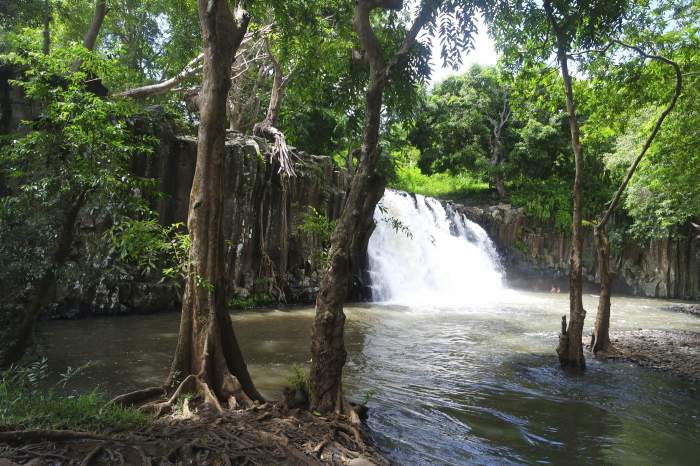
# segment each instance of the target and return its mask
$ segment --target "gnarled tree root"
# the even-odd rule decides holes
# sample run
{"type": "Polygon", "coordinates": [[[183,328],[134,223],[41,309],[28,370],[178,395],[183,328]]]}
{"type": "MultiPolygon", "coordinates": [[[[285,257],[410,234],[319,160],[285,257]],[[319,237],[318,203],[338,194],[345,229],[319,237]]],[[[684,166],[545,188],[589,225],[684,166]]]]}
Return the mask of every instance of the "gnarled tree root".
{"type": "Polygon", "coordinates": [[[126,407],[130,407],[148,400],[158,397],[162,397],[166,395],[167,391],[165,387],[161,386],[159,387],[151,387],[144,389],[135,391],[115,397],[111,401],[111,403],[126,407]]]}
{"type": "MultiPolygon", "coordinates": [[[[236,378],[229,374],[224,375],[223,387],[223,391],[228,394],[226,401],[226,406],[224,406],[208,383],[204,381],[197,375],[189,374],[178,386],[170,397],[166,400],[158,400],[147,403],[141,406],[140,410],[153,413],[157,417],[170,413],[177,403],[179,399],[187,394],[199,396],[205,404],[213,408],[216,412],[220,414],[224,413],[226,408],[231,409],[245,408],[253,406],[254,402],[245,394],[236,378]]],[[[151,390],[155,393],[155,389],[146,389],[151,390]]]]}

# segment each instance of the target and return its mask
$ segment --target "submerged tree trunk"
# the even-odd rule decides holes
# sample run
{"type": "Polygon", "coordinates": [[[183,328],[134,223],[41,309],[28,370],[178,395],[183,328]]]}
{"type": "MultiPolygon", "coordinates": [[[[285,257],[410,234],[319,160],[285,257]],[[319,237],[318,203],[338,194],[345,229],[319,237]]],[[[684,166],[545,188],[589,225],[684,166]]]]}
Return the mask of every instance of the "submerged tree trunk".
{"type": "Polygon", "coordinates": [[[572,245],[569,276],[570,288],[570,301],[569,324],[567,328],[562,328],[557,351],[562,367],[567,367],[581,370],[585,368],[585,362],[583,351],[582,333],[586,312],[583,307],[582,296],[583,292],[582,257],[583,242],[582,227],[582,194],[583,154],[573,92],[571,76],[569,72],[566,38],[555,18],[550,1],[545,0],[544,5],[552,28],[556,37],[557,53],[565,89],[567,110],[570,127],[572,145],[575,161],[575,176],[572,190],[573,204],[572,229],[572,245]]]}
{"type": "Polygon", "coordinates": [[[342,374],[347,355],[344,344],[344,328],[345,318],[343,307],[351,282],[355,252],[372,225],[374,210],[383,194],[386,181],[379,164],[380,149],[378,144],[383,93],[392,66],[404,58],[415,42],[418,33],[430,18],[433,11],[430,7],[422,8],[398,51],[387,64],[383,53],[370,24],[370,13],[375,8],[402,10],[402,1],[391,0],[383,2],[368,0],[358,0],[355,7],[354,28],[363,46],[370,69],[370,80],[366,94],[366,111],[359,164],[353,177],[343,210],[332,235],[329,256],[329,265],[323,278],[317,298],[311,345],[312,358],[310,378],[311,392],[310,406],[312,410],[326,414],[333,413],[352,413],[344,399],[342,389],[342,374]]]}
{"type": "Polygon", "coordinates": [[[190,198],[188,228],[191,238],[188,276],[185,286],[178,342],[168,382],[183,381],[175,396],[182,390],[196,390],[211,404],[221,411],[221,402],[227,402],[230,408],[250,404],[251,400],[262,400],[251,379],[234,333],[231,320],[225,305],[224,258],[224,243],[222,227],[226,114],[226,98],[230,84],[230,68],[236,52],[245,34],[249,20],[248,14],[239,6],[232,12],[226,0],[197,0],[204,47],[204,65],[196,165],[190,198]]]}
{"type": "Polygon", "coordinates": [[[56,247],[54,252],[49,260],[49,265],[42,275],[34,284],[32,288],[32,295],[16,328],[3,329],[6,336],[0,349],[0,367],[5,367],[17,363],[24,355],[31,345],[37,322],[42,312],[51,302],[56,287],[57,273],[67,263],[74,240],[76,225],[79,213],[85,203],[86,193],[81,193],[74,198],[69,207],[64,213],[58,233],[56,247]]]}

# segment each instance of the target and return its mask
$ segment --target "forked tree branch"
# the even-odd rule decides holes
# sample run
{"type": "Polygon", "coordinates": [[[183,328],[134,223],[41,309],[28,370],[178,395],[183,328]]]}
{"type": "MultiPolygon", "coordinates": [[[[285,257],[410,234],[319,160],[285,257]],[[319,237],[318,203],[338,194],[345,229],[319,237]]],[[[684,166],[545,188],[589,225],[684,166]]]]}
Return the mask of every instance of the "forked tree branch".
{"type": "Polygon", "coordinates": [[[680,66],[674,61],[660,55],[648,53],[639,47],[634,45],[628,44],[617,39],[613,39],[603,47],[599,49],[594,49],[576,52],[568,55],[573,57],[585,54],[594,53],[604,54],[614,45],[618,45],[625,48],[633,50],[639,54],[642,58],[655,60],[670,66],[674,69],[676,81],[673,97],[662,113],[658,118],[652,130],[640,151],[628,169],[624,178],[617,190],[612,200],[604,214],[596,226],[597,229],[602,230],[606,225],[618,205],[623,193],[628,185],[638,166],[653,142],[666,118],[674,108],[682,91],[683,76],[680,66]]]}

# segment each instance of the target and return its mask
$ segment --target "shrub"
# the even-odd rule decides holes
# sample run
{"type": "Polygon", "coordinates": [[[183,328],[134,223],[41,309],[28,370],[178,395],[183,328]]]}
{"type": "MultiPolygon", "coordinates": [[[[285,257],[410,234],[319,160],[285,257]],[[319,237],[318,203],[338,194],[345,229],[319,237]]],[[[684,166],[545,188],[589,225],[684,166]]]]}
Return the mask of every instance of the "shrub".
{"type": "Polygon", "coordinates": [[[48,383],[49,373],[47,360],[45,358],[23,367],[13,366],[0,374],[0,430],[9,429],[64,429],[84,431],[99,431],[107,428],[116,429],[126,429],[142,426],[148,422],[148,418],[137,410],[114,405],[107,400],[104,395],[94,390],[88,393],[73,395],[61,395],[58,389],[64,389],[70,380],[79,375],[87,365],[77,368],[69,368],[58,376],[58,381],[52,384],[48,383]]]}

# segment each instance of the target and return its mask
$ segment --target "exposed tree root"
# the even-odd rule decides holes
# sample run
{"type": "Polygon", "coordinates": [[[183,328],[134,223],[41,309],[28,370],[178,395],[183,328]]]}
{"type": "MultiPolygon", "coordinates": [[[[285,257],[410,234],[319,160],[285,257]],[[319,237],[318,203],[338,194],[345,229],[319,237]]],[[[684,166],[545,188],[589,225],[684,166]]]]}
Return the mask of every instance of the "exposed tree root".
{"type": "Polygon", "coordinates": [[[165,387],[159,386],[161,387],[150,387],[145,389],[139,390],[118,396],[111,400],[112,403],[122,406],[127,407],[133,406],[142,403],[147,400],[150,400],[157,397],[161,397],[165,396],[167,392],[165,387]]]}
{"type": "MultiPolygon", "coordinates": [[[[193,409],[193,414],[187,419],[165,415],[146,429],[116,434],[112,437],[80,432],[42,431],[0,433],[0,451],[8,460],[21,464],[36,460],[34,464],[57,464],[74,466],[112,464],[141,465],[166,464],[208,465],[216,464],[227,465],[237,464],[252,465],[287,464],[298,465],[345,464],[355,458],[365,458],[372,464],[384,465],[388,464],[370,445],[358,427],[350,425],[348,418],[340,416],[331,419],[315,416],[306,411],[289,410],[282,406],[267,404],[243,410],[218,412],[205,402],[193,409]]],[[[197,384],[189,381],[180,393],[197,384]]]]}
{"type": "Polygon", "coordinates": [[[95,440],[109,440],[109,437],[87,432],[83,432],[56,430],[31,430],[27,431],[12,431],[0,432],[0,443],[14,444],[19,443],[32,443],[42,441],[71,441],[88,439],[95,440]]]}
{"type": "Polygon", "coordinates": [[[81,463],[81,466],[89,466],[97,457],[102,451],[103,450],[103,446],[102,445],[98,445],[92,450],[91,450],[89,454],[85,457],[81,463]]]}

